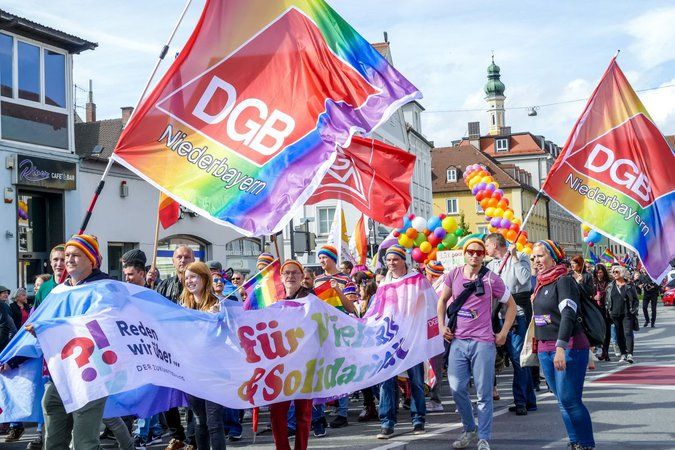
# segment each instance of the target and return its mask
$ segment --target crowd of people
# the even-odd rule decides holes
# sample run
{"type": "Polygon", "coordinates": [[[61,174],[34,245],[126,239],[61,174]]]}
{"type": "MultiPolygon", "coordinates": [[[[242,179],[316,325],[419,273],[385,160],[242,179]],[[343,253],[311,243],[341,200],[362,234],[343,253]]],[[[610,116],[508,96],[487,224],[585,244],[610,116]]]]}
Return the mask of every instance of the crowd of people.
{"type": "MultiPolygon", "coordinates": [[[[568,260],[560,245],[548,240],[534,244],[532,258],[509,245],[500,233],[491,234],[484,239],[468,239],[463,247],[464,265],[448,269],[436,260],[416,268],[411,265],[405,248],[395,244],[383,251],[383,266],[374,272],[338,259],[338,249],[327,244],[316,253],[321,269],[318,273],[293,260],[286,260],[279,269],[286,297],[277,300],[305,298],[327,282],[339,299],[334,308],[360,318],[367,312],[380,287],[421,271],[438,295],[437,311],[440,330],[446,344],[444,352],[407,370],[406,377],[397,377],[332,402],[334,420],[327,422],[326,405],[303,399],[278,403],[269,406],[271,427],[277,449],[290,449],[289,436],[295,436],[294,449],[307,449],[310,433],[318,439],[327,435],[327,429],[348,427],[349,398],[357,396],[364,400],[358,421],[380,421],[379,439],[389,439],[395,432],[399,408],[409,409],[413,434],[425,434],[426,413],[444,411],[440,386],[445,373],[464,430],[452,443],[453,448],[467,448],[475,442],[479,450],[489,450],[492,431],[493,403],[498,397],[496,372],[505,358],[513,366],[513,405],[509,410],[519,417],[536,411],[541,373],[557,400],[572,449],[589,449],[595,446],[590,415],[581,398],[586,370],[594,368],[594,360],[610,361],[610,344],[621,362],[633,363],[634,333],[639,327],[639,294],[643,295],[644,327],[656,325],[656,303],[661,288],[642,271],[631,272],[621,265],[590,265],[579,255],[568,260]],[[592,349],[578,319],[582,296],[588,296],[602,309],[607,334],[601,348],[592,349]],[[531,322],[537,342],[535,364],[521,365],[521,357],[531,322]],[[425,363],[429,365],[438,380],[425,391],[425,363]],[[477,402],[474,410],[469,391],[471,381],[475,386],[477,402]]],[[[62,450],[72,445],[75,450],[98,449],[101,439],[115,439],[120,450],[142,449],[162,442],[163,435],[170,434],[167,450],[224,449],[227,442],[242,440],[242,424],[252,412],[233,409],[190,395],[188,408],[173,408],[150,417],[102,418],[106,399],[97,400],[72,413],[66,413],[59,392],[48,376],[42,401],[45,424],[38,424],[38,437],[29,443],[27,449],[62,450]]],[[[158,270],[148,266],[146,254],[135,248],[120,258],[125,282],[153,289],[165,298],[184,307],[215,314],[228,307],[240,307],[246,299],[245,274],[224,270],[220,261],[197,262],[192,248],[179,245],[172,254],[174,274],[161,279],[158,270]]],[[[100,269],[101,257],[95,236],[75,235],[67,242],[50,250],[51,274],[39,275],[35,281],[35,298],[32,306],[23,287],[12,292],[0,285],[0,351],[22,327],[33,333],[29,318],[59,282],[74,286],[109,278],[100,269]]],[[[24,432],[23,423],[2,424],[6,442],[16,442],[24,432]]],[[[262,270],[277,259],[271,253],[260,254],[255,269],[262,270]]],[[[17,357],[0,367],[1,372],[17,367],[26,360],[17,357]]]]}

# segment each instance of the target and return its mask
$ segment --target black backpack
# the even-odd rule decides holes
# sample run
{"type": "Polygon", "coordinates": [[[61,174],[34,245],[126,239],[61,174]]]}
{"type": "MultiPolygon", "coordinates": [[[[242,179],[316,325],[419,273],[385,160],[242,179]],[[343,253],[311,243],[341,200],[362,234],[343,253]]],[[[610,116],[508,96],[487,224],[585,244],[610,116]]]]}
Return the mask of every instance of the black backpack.
{"type": "Polygon", "coordinates": [[[574,282],[578,289],[580,301],[578,307],[577,321],[580,323],[588,339],[591,346],[602,346],[605,339],[606,331],[605,318],[603,312],[588,292],[583,287],[574,282]]]}

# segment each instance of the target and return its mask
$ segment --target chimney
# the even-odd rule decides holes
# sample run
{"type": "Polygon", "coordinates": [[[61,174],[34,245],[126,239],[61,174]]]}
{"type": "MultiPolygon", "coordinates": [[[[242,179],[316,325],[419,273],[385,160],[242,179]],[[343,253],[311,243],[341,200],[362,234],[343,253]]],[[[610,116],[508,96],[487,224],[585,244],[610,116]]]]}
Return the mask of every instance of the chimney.
{"type": "Polygon", "coordinates": [[[129,106],[125,107],[121,107],[122,113],[122,122],[123,126],[127,126],[126,125],[133,112],[134,108],[129,106]]]}
{"type": "Polygon", "coordinates": [[[89,83],[88,100],[85,106],[86,116],[86,122],[88,123],[96,121],[96,106],[93,100],[93,84],[90,78],[89,83]]]}

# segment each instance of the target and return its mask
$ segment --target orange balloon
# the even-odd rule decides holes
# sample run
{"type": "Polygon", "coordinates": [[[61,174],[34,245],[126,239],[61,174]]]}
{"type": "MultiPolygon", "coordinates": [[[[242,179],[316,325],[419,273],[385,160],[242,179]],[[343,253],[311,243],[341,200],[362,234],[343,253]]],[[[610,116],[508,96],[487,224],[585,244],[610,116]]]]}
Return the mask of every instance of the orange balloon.
{"type": "Polygon", "coordinates": [[[490,198],[483,198],[480,202],[481,207],[484,211],[489,205],[489,202],[490,198]]]}
{"type": "Polygon", "coordinates": [[[418,231],[412,227],[406,230],[406,234],[409,238],[414,240],[417,236],[418,235],[418,231]]]}
{"type": "Polygon", "coordinates": [[[525,245],[527,242],[527,238],[522,232],[517,241],[523,245],[525,245]]]}
{"type": "Polygon", "coordinates": [[[508,230],[506,234],[506,239],[512,242],[514,241],[517,235],[517,232],[513,230],[508,230]]]}
{"type": "Polygon", "coordinates": [[[508,208],[509,204],[509,202],[507,198],[503,198],[500,200],[499,201],[497,206],[503,210],[505,210],[508,208]]]}
{"type": "Polygon", "coordinates": [[[510,230],[502,228],[497,231],[508,240],[507,235],[507,234],[510,230]]]}
{"type": "Polygon", "coordinates": [[[494,198],[490,198],[488,204],[489,207],[493,207],[496,208],[499,202],[498,200],[494,198]]]}

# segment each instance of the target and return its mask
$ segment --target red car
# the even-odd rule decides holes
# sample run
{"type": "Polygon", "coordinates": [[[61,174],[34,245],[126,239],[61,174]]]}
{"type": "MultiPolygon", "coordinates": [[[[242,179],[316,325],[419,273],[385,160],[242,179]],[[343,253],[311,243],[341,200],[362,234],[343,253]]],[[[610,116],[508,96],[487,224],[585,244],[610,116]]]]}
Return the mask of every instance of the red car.
{"type": "Polygon", "coordinates": [[[662,300],[664,306],[675,306],[675,288],[671,288],[666,291],[663,295],[662,300]]]}

